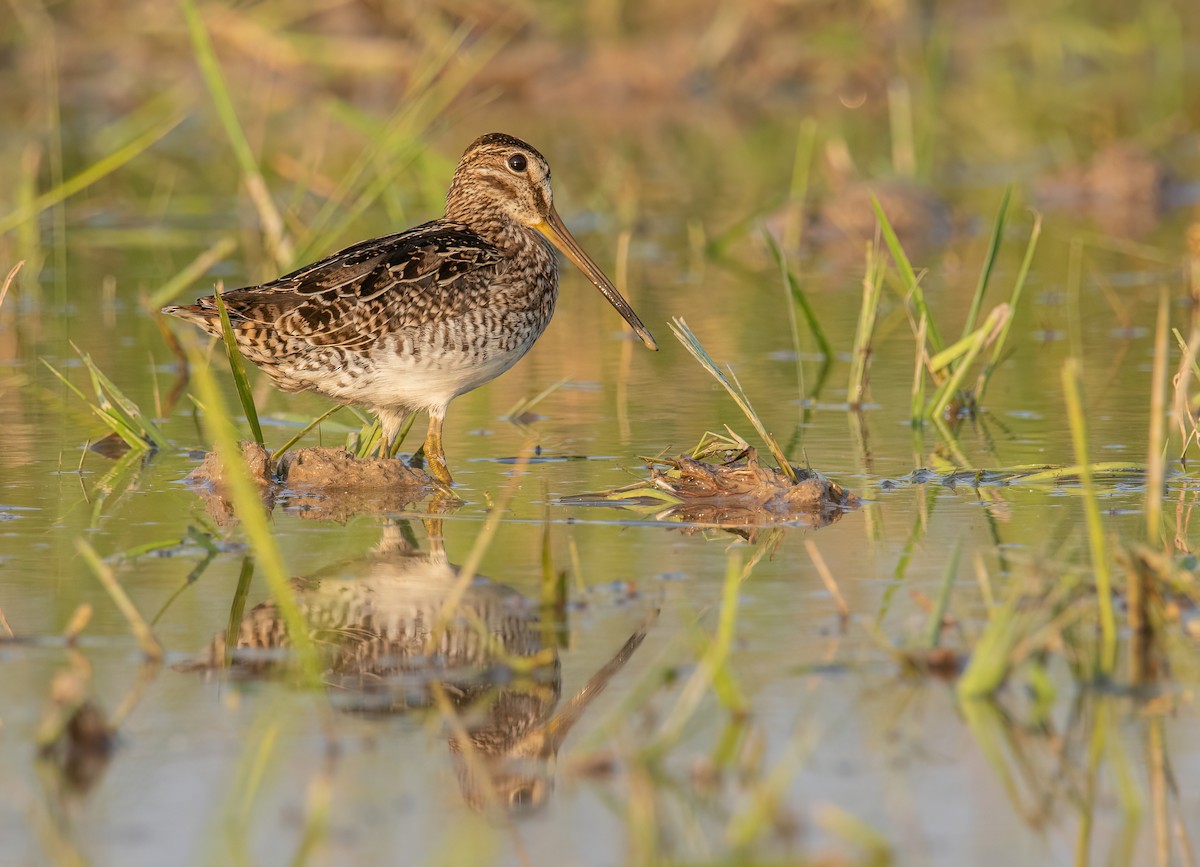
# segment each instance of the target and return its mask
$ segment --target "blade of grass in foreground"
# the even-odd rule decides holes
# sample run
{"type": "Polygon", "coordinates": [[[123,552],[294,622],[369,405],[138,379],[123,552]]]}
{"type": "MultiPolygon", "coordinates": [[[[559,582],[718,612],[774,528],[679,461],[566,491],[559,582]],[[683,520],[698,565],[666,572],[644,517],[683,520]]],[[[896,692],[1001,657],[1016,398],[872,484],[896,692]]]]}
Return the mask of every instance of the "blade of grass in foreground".
{"type": "Polygon", "coordinates": [[[782,251],[772,235],[764,230],[764,236],[781,272],[781,276],[788,291],[799,307],[818,347],[819,351],[826,360],[832,360],[834,356],[830,345],[824,334],[814,311],[798,282],[787,265],[786,259],[782,251]]]}
{"type": "Polygon", "coordinates": [[[817,825],[831,835],[857,847],[865,854],[857,863],[869,865],[889,865],[897,862],[901,856],[883,833],[871,826],[867,821],[839,806],[832,804],[825,804],[818,808],[815,819],[817,825]]]}
{"type": "Polygon", "coordinates": [[[155,662],[163,659],[163,650],[151,629],[119,583],[108,566],[101,559],[90,545],[82,538],[77,540],[76,547],[86,563],[108,593],[128,622],[131,630],[148,659],[155,662]]]}
{"type": "Polygon", "coordinates": [[[1111,674],[1115,665],[1117,648],[1116,621],[1113,606],[1111,581],[1100,508],[1088,462],[1087,427],[1083,406],[1079,360],[1071,356],[1065,363],[1062,372],[1062,381],[1066,399],[1068,419],[1079,468],[1079,479],[1084,492],[1084,504],[1088,537],[1100,616],[1102,639],[1100,670],[1103,675],[1111,674]]]}
{"type": "Polygon", "coordinates": [[[225,131],[243,174],[249,194],[257,210],[272,253],[280,266],[284,266],[291,261],[293,254],[292,245],[285,236],[283,220],[271,197],[238,118],[209,36],[193,0],[182,0],[182,6],[191,36],[194,54],[225,131]]]}
{"type": "Polygon", "coordinates": [[[936,648],[939,643],[952,588],[957,576],[958,565],[961,552],[961,539],[959,539],[954,548],[944,573],[941,588],[933,609],[930,614],[926,629],[925,643],[927,648],[936,648]]]}
{"type": "Polygon", "coordinates": [[[993,227],[986,256],[963,330],[962,335],[964,339],[974,328],[991,275],[1002,238],[1008,210],[1013,188],[1011,183],[1005,190],[993,227]]]}
{"type": "Polygon", "coordinates": [[[1034,219],[1022,264],[1018,273],[1010,299],[1008,303],[1011,313],[993,347],[991,358],[984,367],[975,389],[976,400],[981,401],[992,376],[1000,362],[1012,323],[1015,318],[1040,235],[1042,222],[1041,215],[1036,213],[1034,219]]]}
{"type": "Polygon", "coordinates": [[[129,399],[99,368],[88,353],[83,352],[76,346],[72,344],[90,374],[98,400],[104,410],[123,419],[133,429],[138,430],[141,436],[158,448],[165,449],[169,447],[169,442],[166,437],[136,403],[129,399]]]}
{"type": "Polygon", "coordinates": [[[0,218],[0,236],[45,210],[56,205],[122,167],[164,137],[183,120],[183,115],[173,115],[153,127],[50,190],[25,203],[0,218]]]}
{"type": "Polygon", "coordinates": [[[767,431],[764,424],[752,407],[739,383],[731,383],[681,317],[675,317],[670,324],[672,332],[681,343],[726,390],[754,427],[783,472],[794,482],[797,481],[794,469],[786,458],[774,436],[767,431]]]}
{"type": "Polygon", "coordinates": [[[972,648],[969,661],[957,684],[957,693],[961,699],[978,699],[991,695],[1002,685],[1010,670],[1012,650],[1022,635],[1018,609],[1020,598],[1019,589],[1015,584],[1005,604],[991,610],[986,627],[972,648]]]}
{"type": "MultiPolygon", "coordinates": [[[[245,865],[253,863],[247,852],[247,841],[254,816],[254,810],[271,758],[274,753],[282,723],[280,716],[270,707],[261,711],[248,732],[242,738],[243,749],[241,757],[233,770],[230,793],[222,806],[226,816],[224,823],[224,863],[245,865]]],[[[211,836],[209,844],[217,842],[211,836]]],[[[219,859],[208,858],[211,863],[219,859]]]]}
{"type": "Polygon", "coordinates": [[[108,428],[134,450],[141,451],[151,448],[167,448],[169,443],[166,437],[135,403],[125,396],[110,379],[101,372],[88,354],[73,346],[90,374],[96,398],[94,403],[61,372],[43,358],[42,363],[102,420],[108,428]]]}
{"type": "Polygon", "coordinates": [[[244,532],[287,628],[292,647],[296,654],[301,676],[307,683],[316,684],[320,677],[320,661],[306,623],[284,569],[281,557],[267,521],[267,516],[258,492],[248,473],[225,407],[225,403],[206,359],[194,342],[189,341],[187,351],[195,384],[205,409],[204,421],[208,436],[212,439],[224,471],[224,484],[244,532]]]}
{"type": "Polygon", "coordinates": [[[738,615],[738,593],[749,572],[742,564],[740,554],[736,549],[731,549],[729,554],[716,633],[699,660],[690,677],[681,690],[675,704],[667,714],[652,742],[643,749],[644,756],[654,758],[661,757],[678,743],[685,727],[694,715],[701,702],[726,664],[732,647],[738,615]]]}
{"type": "Polygon", "coordinates": [[[145,303],[148,308],[155,311],[174,298],[184,288],[201,277],[213,266],[235,250],[238,242],[231,236],[225,236],[206,249],[151,295],[145,303]]]}
{"type": "Polygon", "coordinates": [[[24,264],[24,260],[19,260],[8,273],[0,288],[0,307],[2,307],[10,287],[18,273],[24,264]]]}
{"type": "Polygon", "coordinates": [[[219,313],[227,356],[240,401],[255,440],[258,445],[264,445],[264,439],[255,404],[242,361],[242,357],[237,345],[226,306],[223,299],[223,287],[219,282],[214,291],[214,297],[219,313]]]}
{"type": "Polygon", "coordinates": [[[915,364],[910,399],[910,424],[914,430],[919,429],[925,416],[924,412],[925,402],[925,370],[928,362],[927,355],[927,333],[928,319],[923,313],[919,319],[916,335],[916,349],[915,364]]]}
{"type": "Polygon", "coordinates": [[[150,447],[150,443],[120,417],[105,411],[102,407],[92,403],[82,391],[69,381],[69,379],[46,360],[42,358],[42,362],[63,384],[88,405],[89,409],[102,420],[109,430],[117,435],[134,451],[144,451],[150,447]]]}
{"type": "Polygon", "coordinates": [[[343,404],[334,406],[319,416],[314,419],[275,451],[272,454],[272,459],[276,461],[285,453],[293,447],[309,432],[339,410],[345,408],[343,404]]]}
{"type": "Polygon", "coordinates": [[[853,408],[860,408],[865,401],[872,348],[871,342],[875,327],[885,271],[884,259],[872,244],[868,249],[866,272],[863,279],[863,299],[853,346],[848,393],[848,403],[853,408]]]}
{"type": "Polygon", "coordinates": [[[879,223],[881,232],[902,280],[906,291],[917,308],[917,319],[924,318],[927,323],[927,338],[935,354],[941,352],[944,345],[928,307],[918,280],[910,262],[894,230],[873,192],[871,198],[872,205],[879,223]]]}
{"type": "MultiPolygon", "coordinates": [[[[930,417],[940,416],[956,393],[975,359],[988,343],[996,339],[1001,329],[1011,319],[1011,310],[1007,304],[1001,304],[992,311],[982,325],[957,345],[965,343],[965,350],[958,365],[954,367],[951,375],[939,388],[932,399],[926,414],[930,417]]],[[[930,361],[931,368],[939,362],[937,358],[930,361]]]]}
{"type": "Polygon", "coordinates": [[[1168,291],[1165,286],[1160,289],[1159,305],[1156,326],[1151,387],[1151,399],[1145,506],[1148,542],[1153,545],[1158,543],[1162,529],[1161,524],[1165,470],[1164,454],[1166,443],[1166,392],[1168,357],[1169,301],[1168,291]]]}

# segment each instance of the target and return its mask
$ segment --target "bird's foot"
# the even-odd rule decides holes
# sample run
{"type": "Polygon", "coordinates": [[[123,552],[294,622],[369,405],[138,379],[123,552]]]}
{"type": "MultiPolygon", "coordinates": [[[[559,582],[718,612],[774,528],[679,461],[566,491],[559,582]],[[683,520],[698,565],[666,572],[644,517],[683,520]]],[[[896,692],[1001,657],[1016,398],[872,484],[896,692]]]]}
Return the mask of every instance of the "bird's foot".
{"type": "Polygon", "coordinates": [[[443,455],[438,454],[427,456],[428,471],[433,478],[449,490],[453,484],[453,480],[443,455]]]}
{"type": "Polygon", "coordinates": [[[435,482],[439,492],[439,498],[444,494],[460,502],[461,498],[452,492],[453,481],[444,457],[439,454],[427,455],[423,445],[409,460],[409,466],[415,469],[426,469],[426,464],[428,464],[427,472],[435,482]]]}

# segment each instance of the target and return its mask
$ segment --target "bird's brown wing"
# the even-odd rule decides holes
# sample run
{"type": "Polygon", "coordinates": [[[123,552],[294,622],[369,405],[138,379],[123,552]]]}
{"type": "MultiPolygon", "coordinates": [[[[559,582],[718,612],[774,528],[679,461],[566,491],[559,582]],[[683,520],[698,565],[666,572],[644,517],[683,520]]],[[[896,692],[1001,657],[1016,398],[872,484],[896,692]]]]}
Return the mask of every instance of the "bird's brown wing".
{"type": "MultiPolygon", "coordinates": [[[[382,332],[421,326],[486,303],[486,292],[503,260],[501,252],[463,225],[437,220],[397,234],[362,242],[261,286],[233,290],[222,294],[240,343],[322,347],[359,348],[371,344],[382,332]]],[[[190,320],[216,335],[221,331],[214,297],[199,298],[195,306],[165,308],[165,312],[190,320]]]]}

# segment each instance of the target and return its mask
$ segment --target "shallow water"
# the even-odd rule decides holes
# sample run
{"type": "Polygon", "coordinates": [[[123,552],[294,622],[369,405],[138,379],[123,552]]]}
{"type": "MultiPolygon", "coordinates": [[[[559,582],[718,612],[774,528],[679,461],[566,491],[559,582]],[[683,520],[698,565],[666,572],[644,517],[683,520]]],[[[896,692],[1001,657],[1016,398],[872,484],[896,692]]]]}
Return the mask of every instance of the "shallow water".
{"type": "MultiPolygon", "coordinates": [[[[825,365],[753,226],[720,256],[697,243],[770,211],[792,166],[796,125],[722,110],[712,131],[665,116],[634,135],[615,131],[620,155],[596,168],[590,142],[528,110],[515,114],[553,163],[561,211],[586,248],[615,275],[620,226],[634,228],[624,285],[663,351],[646,353],[579,273],[567,272],[550,329],[516,369],[451,406],[444,444],[463,504],[432,517],[425,501],[404,512],[328,521],[277,508],[271,526],[288,574],[303,579],[301,603],[342,630],[364,629],[331,596],[375,592],[372,624],[433,617],[506,485],[516,490],[466,596],[496,641],[465,663],[446,653],[436,676],[412,648],[384,647],[376,670],[347,659],[326,688],[304,689],[283,673],[290,655],[271,649],[212,671],[194,670],[217,636],[271,596],[259,570],[238,590],[250,554],[236,526],[217,528],[185,478],[209,445],[186,396],[163,421],[172,449],[118,462],[86,449],[105,429],[38,359],[88,387],[72,341],[144,408],[171,390],[175,361],[140,300],[226,233],[240,244],[180,295],[271,277],[254,218],[198,83],[191,143],[176,132],[107,182],[48,214],[31,234],[0,236],[3,264],[38,253],[0,313],[0,608],[14,639],[1,644],[0,827],[4,863],[291,863],[542,863],[601,864],[834,855],[869,864],[873,841],[900,863],[983,864],[1153,861],[1167,834],[1175,845],[1200,831],[1195,646],[1174,626],[1170,679],[1150,698],[1094,685],[1060,655],[1047,658],[1045,699],[1014,678],[993,703],[960,704],[952,680],[907,672],[881,642],[918,647],[950,561],[958,562],[942,643],[966,654],[982,633],[989,611],[977,574],[988,572],[998,599],[1031,574],[1091,573],[1078,484],[944,485],[938,473],[1075,463],[1059,372],[1073,351],[1081,355],[1092,460],[1146,462],[1155,307],[1163,284],[1179,299],[1187,209],[1164,212],[1133,254],[1098,233],[1089,216],[1050,211],[1009,350],[978,415],[945,429],[908,423],[915,343],[901,297],[885,291],[872,362],[870,404],[859,414],[846,408],[846,383],[864,273],[859,248],[787,251],[836,357],[825,365]],[[563,497],[618,487],[645,473],[638,457],[681,452],[726,423],[753,442],[753,428],[671,335],[668,318],[682,315],[716,360],[729,365],[795,464],[810,464],[865,500],[820,530],[797,523],[746,540],[725,530],[655,520],[654,511],[564,504],[563,497]],[[38,756],[34,743],[58,674],[73,665],[98,707],[120,716],[116,749],[82,784],[38,756]],[[733,715],[711,689],[652,768],[638,752],[659,734],[718,629],[726,569],[761,555],[738,589],[728,676],[745,709],[733,715]],[[164,666],[145,664],[126,621],[76,552],[82,538],[105,559],[168,653],[164,666]],[[737,823],[770,793],[778,802],[767,825],[739,842],[737,823]],[[845,625],[805,546],[819,549],[851,612],[845,625]],[[542,603],[545,558],[567,586],[565,609],[542,603]],[[524,426],[505,419],[510,408],[562,379],[524,426]],[[72,651],[59,636],[81,604],[94,614],[72,651]],[[557,717],[586,686],[603,686],[565,728],[557,717]],[[439,713],[430,684],[443,684],[463,716],[439,713]],[[1173,783],[1162,805],[1154,767],[1166,761],[1173,783]],[[715,160],[721,135],[743,170],[715,160]],[[504,653],[541,660],[523,676],[504,653]],[[595,679],[625,646],[629,652],[601,683],[595,679]],[[478,735],[464,758],[459,725],[478,735]],[[524,468],[518,458],[531,443],[539,454],[524,468]]],[[[945,168],[940,193],[961,217],[955,237],[922,255],[923,285],[944,335],[956,334],[967,309],[1005,182],[1029,189],[1037,172],[1010,154],[945,168]]],[[[505,100],[457,117],[403,182],[443,188],[459,146],[504,115],[505,100]]],[[[1112,542],[1143,538],[1145,486],[1136,479],[1099,482],[1105,534],[1112,542]]],[[[254,380],[268,445],[278,445],[328,405],[314,396],[281,394],[254,380]]],[[[388,195],[346,232],[381,233],[434,215],[435,194],[388,195]]],[[[1007,295],[1020,263],[1031,219],[1014,206],[984,312],[1007,295]]],[[[1170,528],[1186,546],[1193,484],[1178,466],[1166,485],[1170,528]]],[[[95,108],[63,101],[63,152],[87,152],[95,108]]],[[[340,444],[345,429],[330,423],[306,443],[340,444]]],[[[455,641],[487,644],[478,627],[458,623],[455,641]]],[[[304,198],[272,174],[274,196],[304,198]]],[[[1185,329],[1189,310],[1175,302],[1171,322],[1185,329]]]]}

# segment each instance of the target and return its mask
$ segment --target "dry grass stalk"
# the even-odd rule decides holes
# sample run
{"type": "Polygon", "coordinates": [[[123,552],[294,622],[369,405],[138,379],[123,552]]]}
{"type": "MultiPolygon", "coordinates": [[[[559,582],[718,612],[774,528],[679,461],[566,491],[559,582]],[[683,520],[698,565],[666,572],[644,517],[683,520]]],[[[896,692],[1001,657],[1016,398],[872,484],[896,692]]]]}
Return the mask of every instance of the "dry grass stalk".
{"type": "Polygon", "coordinates": [[[77,549],[128,622],[131,630],[148,659],[152,661],[160,661],[164,655],[162,647],[149,626],[115,577],[111,569],[99,557],[91,546],[83,538],[76,541],[77,549]]]}
{"type": "Polygon", "coordinates": [[[24,260],[19,260],[8,273],[2,285],[0,285],[0,307],[2,307],[10,287],[21,268],[24,264],[24,260]]]}
{"type": "Polygon", "coordinates": [[[826,588],[834,598],[839,612],[839,616],[843,626],[850,616],[850,611],[846,602],[840,591],[837,583],[825,560],[812,540],[805,540],[805,546],[812,562],[826,588]]]}

